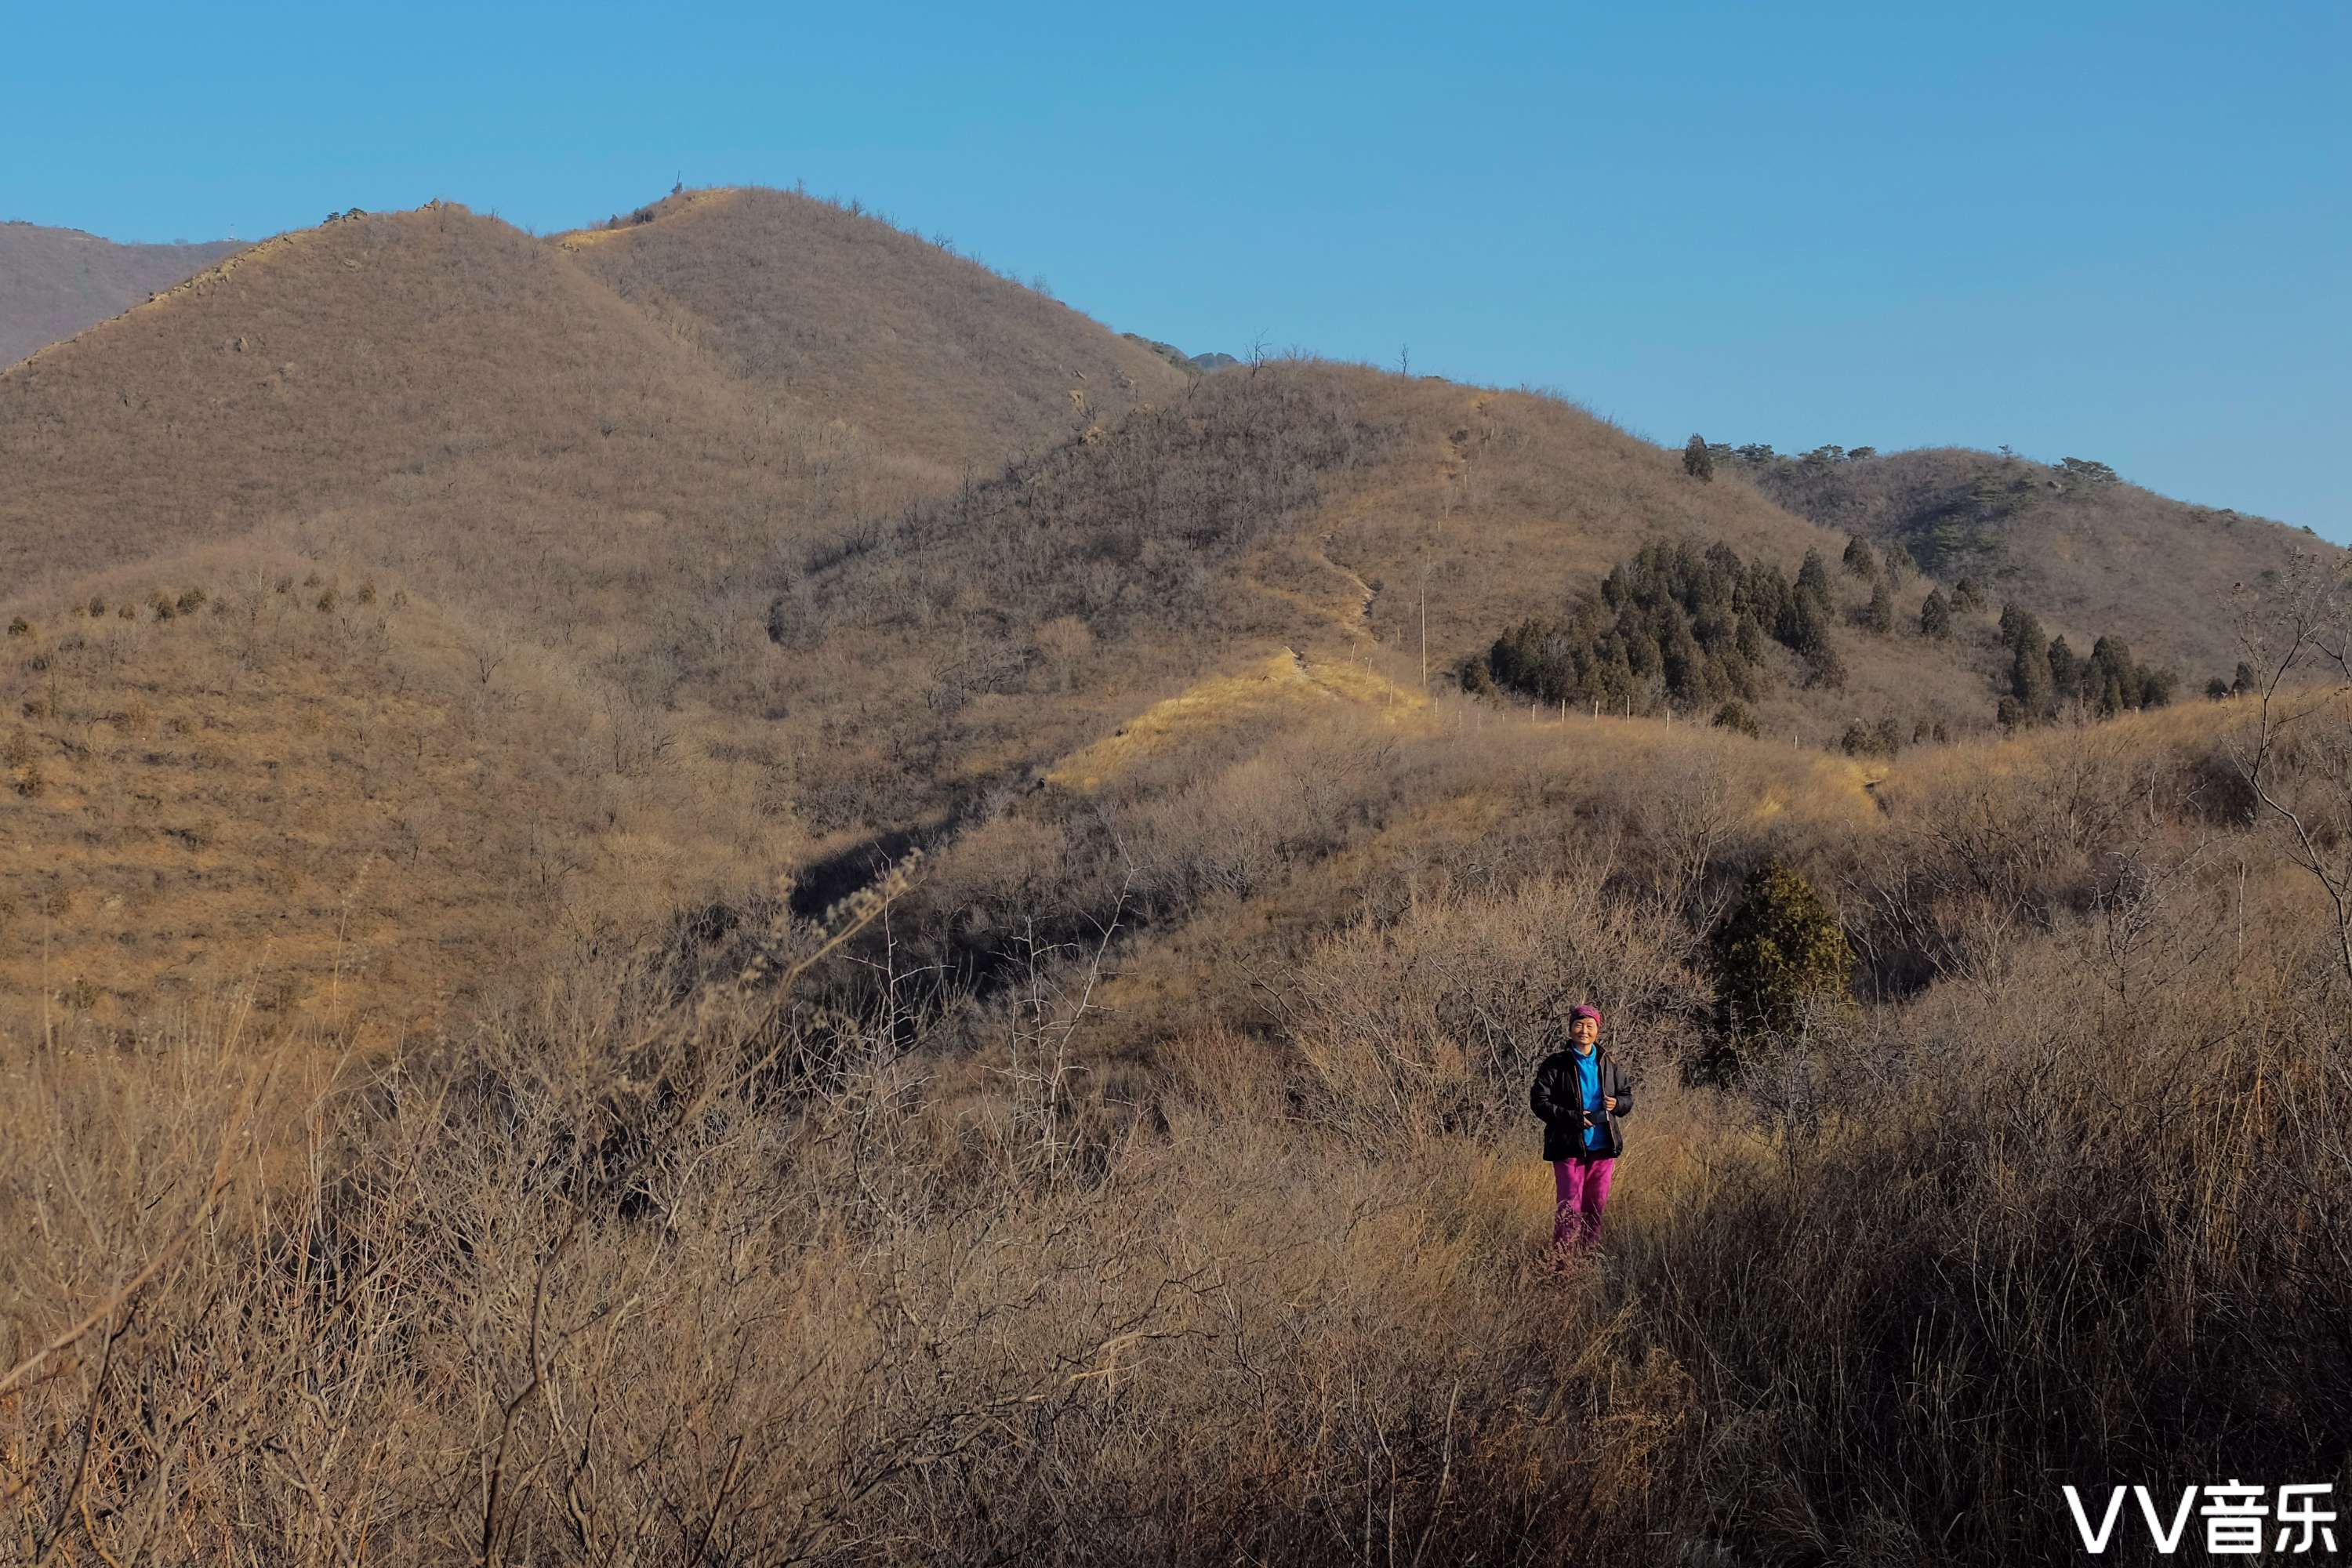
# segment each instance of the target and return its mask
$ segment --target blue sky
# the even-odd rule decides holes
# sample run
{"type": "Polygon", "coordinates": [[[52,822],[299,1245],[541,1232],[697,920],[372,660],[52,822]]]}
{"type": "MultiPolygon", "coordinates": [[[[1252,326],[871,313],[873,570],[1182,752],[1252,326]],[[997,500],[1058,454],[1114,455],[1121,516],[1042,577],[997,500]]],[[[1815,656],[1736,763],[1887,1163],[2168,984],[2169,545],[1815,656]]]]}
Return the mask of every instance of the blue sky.
{"type": "Polygon", "coordinates": [[[1028,278],[1108,323],[1199,350],[1302,347],[1486,382],[1556,388],[1654,438],[1900,447],[1947,442],[2097,458],[2168,495],[2275,516],[2352,543],[2352,8],[2343,5],[1857,6],[1490,5],[1454,7],[751,5],[60,6],[7,2],[0,70],[0,214],[136,239],[259,237],[347,206],[399,207],[446,195],[540,230],[576,226],[687,184],[772,183],[849,196],[1028,278]]]}

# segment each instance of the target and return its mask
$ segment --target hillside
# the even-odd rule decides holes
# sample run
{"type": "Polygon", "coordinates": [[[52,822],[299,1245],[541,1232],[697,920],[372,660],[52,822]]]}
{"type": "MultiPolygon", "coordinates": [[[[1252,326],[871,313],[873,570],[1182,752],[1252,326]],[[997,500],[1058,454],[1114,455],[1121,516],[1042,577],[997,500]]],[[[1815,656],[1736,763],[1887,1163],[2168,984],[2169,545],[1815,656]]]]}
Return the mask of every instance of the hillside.
{"type": "Polygon", "coordinates": [[[151,293],[180,282],[205,267],[245,248],[247,242],[229,240],[186,244],[120,244],[80,231],[11,220],[0,223],[0,365],[11,364],[45,346],[64,340],[140,302],[151,293]]]}
{"type": "MultiPolygon", "coordinates": [[[[1994,727],[2000,595],[2155,652],[2183,605],[2123,489],[2026,495],[1913,535],[1932,575],[1841,562],[1847,535],[1926,514],[1826,477],[1801,516],[1728,466],[1713,479],[1561,400],[1304,359],[1189,370],[862,216],[768,193],[709,193],[551,245],[455,206],[345,219],[261,246],[0,376],[0,1431],[27,1558],[538,1563],[2035,1563],[2073,1557],[2053,1478],[2328,1477],[2352,1439],[2352,583],[2336,568],[2291,584],[2334,687],[1994,727]],[[1527,1085],[1576,1001],[1596,1005],[1638,1100],[1600,1245],[1562,1249],[1527,1085]],[[1651,658],[1622,709],[1482,687],[1498,637],[1604,606],[1651,658]],[[1701,637],[1749,660],[1754,724],[1717,723],[1664,673],[1701,637]],[[1934,637],[1916,622],[1930,581],[1981,570],[1992,595],[1934,637]],[[1753,626],[1810,552],[1800,638],[1753,626]]],[[[2259,591],[2276,529],[2217,523],[2259,591]]]]}
{"type": "Polygon", "coordinates": [[[891,450],[923,456],[948,479],[995,473],[1007,460],[1048,440],[1118,416],[1139,403],[1181,392],[1187,375],[1147,345],[1118,337],[1066,306],[935,244],[846,206],[783,191],[753,188],[686,192],[643,209],[617,227],[575,231],[556,242],[622,296],[709,349],[733,374],[826,417],[847,420],[891,450]]]}
{"type": "Polygon", "coordinates": [[[0,1026],[30,1037],[47,1029],[126,1029],[175,1016],[237,1017],[258,1038],[302,1026],[372,1049],[472,1014],[551,944],[649,932],[743,862],[772,865],[796,847],[785,819],[749,808],[757,780],[743,764],[676,748],[667,725],[583,684],[557,660],[518,652],[486,668],[480,630],[398,584],[274,552],[210,550],[96,576],[67,601],[32,605],[0,660],[9,831],[0,847],[0,1026]]]}
{"type": "Polygon", "coordinates": [[[265,243],[65,345],[0,373],[0,437],[13,480],[0,499],[0,569],[26,591],[60,588],[86,572],[234,537],[403,575],[427,596],[467,609],[482,628],[581,648],[599,667],[659,694],[728,663],[726,637],[735,626],[756,637],[756,612],[726,610],[743,560],[793,534],[899,506],[919,489],[908,468],[841,426],[762,406],[695,350],[625,303],[561,252],[497,221],[442,204],[413,212],[352,217],[265,243]]]}
{"type": "MultiPolygon", "coordinates": [[[[802,823],[824,813],[778,789],[784,757],[822,758],[830,743],[819,723],[794,721],[782,683],[799,659],[768,636],[764,563],[903,508],[947,479],[938,460],[890,452],[831,410],[778,399],[617,296],[563,251],[449,204],[348,218],[268,242],[0,376],[0,440],[12,481],[0,500],[0,557],[32,633],[10,645],[25,762],[46,768],[0,892],[21,911],[0,940],[0,976],[23,1018],[36,995],[79,998],[84,1022],[107,1026],[260,975],[310,1019],[313,992],[338,995],[337,1022],[420,1026],[551,934],[588,932],[625,946],[711,890],[767,883],[805,858],[802,823]],[[264,658],[250,628],[263,622],[303,637],[264,658]],[[192,586],[204,588],[204,616],[156,616],[192,586]],[[210,889],[200,910],[149,879],[210,889]],[[159,747],[150,738],[174,725],[198,741],[159,747]],[[75,833],[93,810],[111,826],[75,833]]],[[[823,767],[823,792],[856,787],[848,768],[823,767]]],[[[943,276],[972,269],[929,252],[943,276]]]]}
{"type": "MultiPolygon", "coordinates": [[[[299,560],[331,582],[399,582],[491,691],[520,670],[567,689],[583,719],[533,723],[540,733],[659,732],[662,777],[690,769],[738,781],[669,802],[668,875],[638,879],[682,905],[729,879],[717,846],[767,845],[746,874],[795,873],[808,908],[869,877],[877,847],[963,843],[970,907],[1010,908],[1017,888],[1102,918],[1099,824],[1116,821],[1139,910],[1173,931],[1213,888],[1258,886],[1265,872],[1203,863],[1180,827],[1208,780],[1285,773],[1268,749],[1336,714],[1371,710],[1394,732],[1477,719],[1450,697],[1457,667],[1528,617],[1558,616],[1652,541],[1726,545],[1786,575],[1811,551],[1835,561],[1844,536],[1780,508],[1738,479],[1697,483],[1666,453],[1560,401],[1321,362],[1275,362],[1199,377],[935,247],[830,204],[752,191],[676,198],[635,223],[547,245],[454,205],[345,219],[268,243],[0,377],[0,431],[25,478],[0,500],[0,550],[37,624],[190,549],[221,542],[299,560]],[[1047,416],[1047,390],[1080,350],[1134,405],[1047,416]],[[1010,468],[950,486],[950,447],[985,428],[1027,444],[1010,468]],[[904,325],[874,375],[850,377],[860,312],[904,325]],[[1028,835],[1055,874],[997,861],[980,826],[1028,835]],[[778,357],[786,311],[814,312],[809,358],[778,357]]],[[[1786,655],[1771,652],[1756,712],[1769,742],[1819,749],[1859,725],[1905,741],[1988,730],[2002,661],[1988,607],[1939,643],[1916,633],[1920,578],[1906,579],[1891,635],[1849,625],[1868,587],[1841,572],[1831,587],[1845,683],[1820,688],[1786,655]]],[[[969,970],[993,963],[1005,933],[945,904],[909,911],[908,940],[969,970]]],[[[574,760],[548,786],[589,799],[610,769],[574,760]]],[[[1283,865],[1331,834],[1303,820],[1275,835],[1283,865]]],[[[87,888],[102,903],[110,871],[92,861],[87,888]]]]}
{"type": "Polygon", "coordinates": [[[2189,689],[2232,669],[2238,658],[2226,607],[2233,586],[2284,569],[2299,554],[2335,548],[2301,531],[2267,520],[2173,500],[2086,467],[2074,472],[2009,456],[1960,448],[1925,448],[1851,459],[1810,456],[1737,465],[1773,500],[1832,530],[1904,543],[1925,569],[1948,581],[1971,574],[1987,584],[1994,599],[2014,598],[2083,648],[2103,635],[2121,635],[2144,657],[2176,665],[2189,689]]]}
{"type": "MultiPolygon", "coordinates": [[[[901,828],[988,782],[1044,775],[1175,701],[1194,731],[1205,706],[1186,695],[1295,658],[1307,679],[1276,688],[1308,697],[1352,666],[1360,690],[1420,701],[1452,688],[1454,666],[1528,616],[1555,613],[1651,539],[1722,541],[1794,572],[1809,549],[1835,558],[1843,538],[1773,507],[1743,485],[1702,486],[1681,475],[1676,458],[1557,401],[1318,362],[1280,362],[1200,380],[1181,401],[1139,412],[1098,437],[1050,448],[992,482],[919,505],[895,523],[861,530],[775,569],[769,635],[795,656],[778,671],[777,699],[827,737],[795,784],[824,821],[901,828]],[[1429,679],[1422,677],[1424,594],[1429,679]]],[[[1772,734],[1821,744],[1857,719],[1968,731],[1990,722],[1989,625],[1945,644],[1834,628],[1852,676],[1838,691],[1783,683],[1763,707],[1772,734]]],[[[1848,610],[1865,590],[1842,577],[1839,608],[1848,610]]],[[[1910,611],[1927,590],[1916,578],[1903,590],[1910,611]]]]}

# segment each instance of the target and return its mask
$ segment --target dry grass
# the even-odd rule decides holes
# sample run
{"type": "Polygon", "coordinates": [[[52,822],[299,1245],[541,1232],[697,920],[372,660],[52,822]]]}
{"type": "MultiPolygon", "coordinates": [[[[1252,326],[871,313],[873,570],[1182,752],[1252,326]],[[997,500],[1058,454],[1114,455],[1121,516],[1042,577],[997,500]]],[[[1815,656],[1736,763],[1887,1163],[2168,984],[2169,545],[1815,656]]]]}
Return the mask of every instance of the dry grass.
{"type": "Polygon", "coordinates": [[[1123,340],[1059,302],[850,205],[775,189],[685,192],[654,205],[652,222],[570,234],[558,241],[625,300],[709,348],[734,376],[785,395],[824,416],[850,420],[890,450],[922,457],[946,479],[991,474],[1045,440],[1118,419],[1139,403],[1180,395],[1188,378],[1148,349],[1123,340]]]}
{"type": "Polygon", "coordinates": [[[11,364],[46,346],[69,337],[145,300],[150,293],[181,282],[208,264],[246,247],[236,240],[167,245],[122,245],[81,232],[10,221],[0,224],[0,365],[11,364]]]}
{"type": "Polygon", "coordinates": [[[2132,485],[2088,483],[2021,458],[1960,448],[1925,448],[1833,465],[1789,460],[1750,472],[1764,494],[1829,528],[1903,543],[1947,583],[1970,574],[1988,584],[1993,599],[2014,598],[2081,651],[2104,634],[2123,637],[2141,658],[2178,668],[2186,691],[2197,690],[2210,675],[2230,676],[2239,658],[2227,607],[2234,586],[2273,581],[2302,555],[2342,556],[2337,547],[2272,521],[2169,500],[2132,485]]]}
{"type": "Polygon", "coordinates": [[[1420,691],[1403,689],[1363,666],[1324,660],[1310,661],[1287,647],[1234,674],[1211,677],[1126,719],[1112,733],[1071,752],[1042,775],[1046,784],[1088,791],[1146,758],[1234,725],[1294,721],[1294,717],[1330,700],[1350,700],[1374,708],[1391,721],[1424,716],[1431,703],[1420,691]]]}
{"type": "MultiPolygon", "coordinates": [[[[1196,1020],[1143,1072],[1101,1060],[1088,957],[1049,955],[991,1044],[942,1056],[915,1021],[797,1016],[755,981],[675,1005],[656,970],[571,969],[445,1058],[268,1087],[258,1148],[168,1270],[0,1405],[0,1458],[20,1539],[143,1559],[778,1563],[1022,1561],[2071,1561],[2059,1482],[2215,1473],[2325,1476],[2352,1431],[2347,1277],[2344,989],[2297,882],[2227,865],[2263,845],[2160,790],[2131,812],[2077,815],[2078,865],[2015,837],[1984,868],[2028,885],[2094,877],[2113,847],[2205,853],[2144,926],[2169,954],[2136,995],[2111,986],[2112,923],[2097,902],[2010,910],[2002,958],[1818,1028],[1736,1097],[1681,1089],[1673,1068],[1696,1035],[1691,917],[1640,898],[1659,858],[1623,854],[1604,815],[1555,819],[1561,858],[1344,921],[1289,968],[1281,1016],[1248,1032],[1196,1020]],[[1643,1092],[1603,1261],[1562,1279],[1538,1269],[1549,1199],[1522,1101],[1538,995],[1565,985],[1611,1010],[1643,1092]]],[[[30,1239],[0,1264],[21,1360],[182,1230],[200,1194],[171,1181],[242,1143],[253,1057],[232,1038],[162,1032],[133,1072],[71,1049],[21,1061],[0,1085],[13,1126],[0,1180],[30,1239]]],[[[2023,765],[1988,786],[1999,821],[2047,817],[2048,778],[2023,765]]],[[[2122,743],[2086,768],[2080,800],[2133,789],[2147,757],[2122,743]]],[[[1717,852],[1732,863],[1777,829],[1740,816],[1717,852]]],[[[1924,879],[1906,884],[1918,921],[1966,901],[1924,879]]],[[[1918,831],[1895,808],[1881,842],[1918,831]]]]}
{"type": "Polygon", "coordinates": [[[485,983],[541,955],[551,932],[634,941],[708,889],[788,861],[802,845],[786,811],[760,807],[757,770],[709,755],[699,729],[583,681],[558,662],[494,640],[398,584],[257,552],[207,552],[96,580],[11,642],[0,682],[15,782],[11,830],[0,847],[0,983],[8,1029],[21,1039],[110,1035],[176,1012],[249,1000],[261,1038],[307,1025],[367,1049],[434,1027],[479,1001],[485,983]]]}
{"type": "MultiPolygon", "coordinates": [[[[713,196],[568,254],[449,208],[331,225],[0,377],[0,427],[34,456],[0,520],[33,585],[8,608],[10,892],[0,967],[34,1025],[0,1032],[1,1215],[0,1497],[12,1550],[123,1562],[1842,1562],[2061,1559],[2071,1543],[2053,1479],[2323,1474],[2352,1441],[2345,986],[2316,892],[2231,782],[2232,703],[1855,763],[1792,743],[1874,702],[1903,714],[1963,699],[1983,650],[1854,639],[1853,691],[1790,696],[1775,738],[1421,697],[1418,569],[1429,563],[1433,650],[1469,647],[1656,533],[1692,531],[1793,561],[1818,531],[1556,403],[1303,363],[1227,373],[945,493],[935,460],[797,413],[725,365],[724,323],[626,305],[584,270],[756,206],[713,196]],[[1858,952],[1854,991],[1731,1093],[1683,1086],[1714,1029],[1708,935],[1748,868],[1775,855],[1830,895],[1858,952]],[[1606,1260],[1564,1279],[1539,1272],[1548,1197],[1522,1097],[1557,992],[1598,1001],[1643,1094],[1606,1260]],[[925,841],[918,882],[823,957],[769,877],[808,863],[799,901],[925,841]],[[334,369],[316,400],[283,367],[251,387],[219,369],[289,340],[334,369]],[[388,300],[416,341],[371,335],[388,300]],[[259,531],[218,554],[150,551],[259,531]]],[[[2269,782],[2343,849],[2341,713],[2315,710],[2269,782]]]]}

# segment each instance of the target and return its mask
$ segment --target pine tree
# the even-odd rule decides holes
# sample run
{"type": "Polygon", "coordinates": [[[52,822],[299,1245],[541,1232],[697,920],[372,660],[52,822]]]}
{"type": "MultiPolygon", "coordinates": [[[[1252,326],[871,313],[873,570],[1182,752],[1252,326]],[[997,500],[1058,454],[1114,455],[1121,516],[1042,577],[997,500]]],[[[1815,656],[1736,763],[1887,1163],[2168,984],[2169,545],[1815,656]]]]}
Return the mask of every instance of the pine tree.
{"type": "Polygon", "coordinates": [[[1922,604],[1919,618],[1920,628],[1924,636],[1937,639],[1948,639],[1951,634],[1951,610],[1940,589],[1932,588],[1922,604]]]}
{"type": "Polygon", "coordinates": [[[2063,635],[2051,642],[2046,655],[2050,668],[2053,698],[2062,704],[2077,695],[2081,683],[2082,665],[2063,635]]]}
{"type": "Polygon", "coordinates": [[[2028,613],[2019,612],[2010,635],[2012,651],[2011,692],[2028,721],[2043,717],[2053,708],[2053,687],[2046,635],[2037,619],[2028,613]]]}
{"type": "Polygon", "coordinates": [[[1984,601],[1982,588],[1973,577],[1963,576],[1956,584],[1950,600],[1955,613],[1972,613],[1981,608],[1984,601]]]}
{"type": "Polygon", "coordinates": [[[1874,581],[1872,594],[1859,618],[1864,628],[1877,635],[1890,635],[1894,630],[1895,608],[1891,586],[1884,575],[1874,581]]]}
{"type": "Polygon", "coordinates": [[[2133,663],[2127,645],[2114,637],[2102,637],[2096,641],[2083,679],[2084,700],[2104,718],[2140,706],[2141,679],[2133,663]]]}
{"type": "Polygon", "coordinates": [[[2257,678],[2250,664],[2244,661],[2239,661],[2230,689],[2231,695],[2242,696],[2253,692],[2257,687],[2257,678]]]}
{"type": "Polygon", "coordinates": [[[1809,550],[1802,562],[1796,582],[1797,592],[1801,595],[1809,593],[1817,596],[1826,605],[1831,592],[1831,581],[1825,563],[1817,550],[1809,550]]]}
{"type": "Polygon", "coordinates": [[[1683,456],[1683,467],[1686,475],[1703,482],[1710,482],[1714,475],[1714,460],[1706,444],[1701,435],[1694,433],[1686,444],[1683,456]]]}
{"type": "Polygon", "coordinates": [[[1876,558],[1868,542],[1859,536],[1852,536],[1843,556],[1843,563],[1857,578],[1869,578],[1877,574],[1878,567],[1876,558]]]}

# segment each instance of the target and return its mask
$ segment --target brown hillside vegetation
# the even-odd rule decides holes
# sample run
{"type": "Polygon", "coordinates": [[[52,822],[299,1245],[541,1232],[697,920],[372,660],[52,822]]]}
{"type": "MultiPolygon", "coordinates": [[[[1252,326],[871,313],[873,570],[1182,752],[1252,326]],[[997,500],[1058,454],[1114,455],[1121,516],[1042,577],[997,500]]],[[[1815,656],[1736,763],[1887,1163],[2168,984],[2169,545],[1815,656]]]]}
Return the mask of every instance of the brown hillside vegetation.
{"type": "Polygon", "coordinates": [[[245,248],[247,242],[231,240],[167,245],[118,244],[84,232],[13,220],[0,223],[0,365],[11,364],[45,346],[62,341],[145,300],[149,293],[177,284],[207,265],[245,248]]]}
{"type": "Polygon", "coordinates": [[[551,934],[635,941],[743,865],[774,865],[793,850],[782,817],[754,811],[743,771],[680,746],[667,724],[525,649],[498,652],[469,626],[387,580],[354,577],[290,557],[212,552],[99,577],[8,638],[3,700],[10,826],[0,851],[0,1025],[22,1039],[128,1029],[185,1009],[253,1009],[256,1038],[295,1027],[372,1049],[466,1012],[544,952],[551,934]]]}
{"type": "Polygon", "coordinates": [[[707,346],[730,372],[829,417],[849,420],[891,451],[921,455],[950,477],[992,474],[1021,452],[1180,391],[1187,377],[1147,347],[1118,337],[1055,300],[849,205],[778,190],[752,188],[685,192],[644,209],[645,221],[565,235],[557,242],[625,299],[707,346]]]}
{"type": "Polygon", "coordinates": [[[2336,550],[2303,531],[2234,511],[2176,501],[2130,484],[2009,457],[1963,448],[1926,448],[1837,462],[1798,457],[1741,467],[1773,500],[1831,529],[1905,544],[1924,568],[1948,582],[1974,574],[1997,599],[2012,598],[2083,649],[2105,634],[2122,636],[2142,658],[2175,665],[2187,690],[2232,670],[2237,658],[2226,610],[2233,586],[2275,580],[2301,554],[2336,550]]]}
{"type": "MultiPolygon", "coordinates": [[[[775,661],[769,701],[824,737],[795,771],[793,790],[823,826],[902,826],[941,812],[953,794],[1052,773],[1070,752],[1106,743],[1209,679],[1235,679],[1292,655],[1310,670],[1363,664],[1366,690],[1421,694],[1422,575],[1426,567],[1431,689],[1445,688],[1459,657],[1483,648],[1513,622],[1591,591],[1612,562],[1659,534],[1728,540],[1794,569],[1809,548],[1834,553],[1841,541],[1734,486],[1701,487],[1681,478],[1669,457],[1555,401],[1317,362],[1275,362],[1197,381],[1182,398],[1139,411],[1101,436],[1045,449],[998,479],[919,504],[899,519],[847,531],[775,574],[768,633],[790,657],[775,661]]],[[[1775,738],[1825,742],[1857,718],[1974,729],[1990,721],[1989,623],[1946,645],[1923,642],[1909,618],[1890,637],[1835,630],[1854,674],[1843,690],[1810,691],[1790,679],[1765,707],[1775,738]]]]}
{"type": "Polygon", "coordinates": [[[563,567],[610,574],[686,541],[764,517],[779,460],[772,433],[688,349],[631,310],[558,253],[495,221],[446,206],[345,220],[265,243],[71,343],[0,374],[0,439],[14,481],[0,506],[0,548],[15,580],[50,580],[275,524],[299,529],[332,511],[347,515],[341,533],[375,551],[447,558],[457,581],[478,581],[483,564],[467,546],[550,555],[563,567]]]}
{"type": "Polygon", "coordinates": [[[1925,638],[1910,574],[1893,631],[1865,630],[1840,534],[1555,400],[1303,360],[1243,365],[1072,419],[1051,404],[1053,344],[1101,330],[859,216],[770,194],[701,193],[561,247],[446,205],[306,230],[0,376],[0,543],[15,574],[0,647],[0,1515],[32,1561],[656,1564],[2075,1562],[2060,1482],[2328,1475],[2351,1446],[2352,585],[2305,561],[2241,600],[2254,688],[2233,700],[1985,733],[2000,658],[1989,607],[1925,638]],[[1761,731],[1530,706],[1454,688],[1454,666],[1655,541],[1830,563],[1841,688],[1774,648],[1761,731]],[[1571,1000],[1596,1002],[1639,1100],[1601,1255],[1557,1268],[1526,1085],[1571,1000]],[[1843,728],[1883,721],[1959,736],[1863,758],[1831,750],[1843,728]],[[816,299],[834,310],[804,360],[781,324],[816,299]],[[1730,941],[1743,921],[1803,918],[1790,946],[1730,941]],[[953,445],[1013,438],[1020,456],[966,474],[953,445]]]}
{"type": "MultiPolygon", "coordinates": [[[[1360,752],[1348,788],[1440,799],[1412,779],[1442,761],[1457,784],[1545,746],[1584,756],[1487,856],[1462,838],[1454,878],[1413,871],[1287,958],[1204,971],[1218,994],[1267,999],[1255,1024],[1203,1016],[1118,1073],[1096,1053],[1100,982],[1085,949],[1045,952],[976,1058],[910,1016],[804,1014],[756,979],[814,958],[817,933],[783,928],[745,945],[766,957],[683,1000],[604,963],[362,1095],[265,1089],[204,1035],[148,1036],[149,1075],[62,1052],[0,1082],[18,1138],[0,1151],[0,1190],[51,1216],[0,1264],[0,1291],[41,1304],[7,1361],[66,1333],[134,1259],[191,1238],[120,1331],[42,1358],[0,1430],[34,1531],[69,1531],[125,1560],[159,1538],[192,1557],[229,1538],[318,1563],[357,1532],[392,1558],[733,1563],[1006,1560],[1322,1563],[1353,1557],[1469,1561],[2076,1561],[2057,1481],[2146,1473],[2321,1473],[2352,1434],[2343,1110],[2346,977],[2312,917],[2314,891],[2227,795],[2226,742],[2252,710],[2217,704],[1918,755],[1887,775],[1888,806],[1811,805],[1814,759],[1690,726],[1488,715],[1434,747],[1360,752]],[[1707,1035],[1706,923],[1744,869],[1769,853],[1831,892],[1872,975],[1906,952],[1920,974],[1817,1014],[1728,1091],[1681,1081],[1707,1035]],[[1600,999],[1641,1094],[1604,1258],[1562,1277],[1540,1260],[1549,1195],[1523,1103],[1546,995],[1600,999]],[[243,1176],[218,1210],[142,1200],[168,1171],[206,1170],[247,1125],[293,1128],[317,1163],[243,1176]],[[1681,771],[1700,806],[1628,838],[1622,807],[1681,771]],[[164,1472],[143,1434],[200,1420],[207,1436],[164,1472]],[[2244,1091],[2183,1099],[2197,1072],[2244,1091]]],[[[2326,785],[2319,727],[2272,784],[2326,785]]]]}

